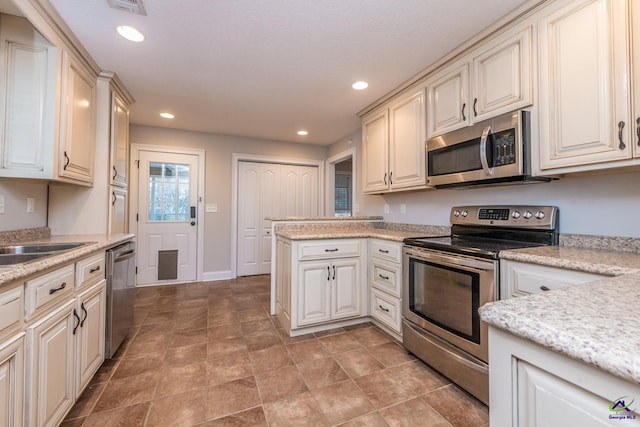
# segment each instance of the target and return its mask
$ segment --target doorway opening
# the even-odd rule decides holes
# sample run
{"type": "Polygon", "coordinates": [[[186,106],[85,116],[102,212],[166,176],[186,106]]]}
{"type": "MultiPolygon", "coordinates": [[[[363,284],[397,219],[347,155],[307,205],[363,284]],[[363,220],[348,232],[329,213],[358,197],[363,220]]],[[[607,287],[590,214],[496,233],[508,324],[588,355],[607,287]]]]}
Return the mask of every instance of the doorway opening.
{"type": "Polygon", "coordinates": [[[351,148],[332,157],[327,160],[327,187],[326,216],[353,216],[358,212],[356,201],[355,149],[351,148]]]}

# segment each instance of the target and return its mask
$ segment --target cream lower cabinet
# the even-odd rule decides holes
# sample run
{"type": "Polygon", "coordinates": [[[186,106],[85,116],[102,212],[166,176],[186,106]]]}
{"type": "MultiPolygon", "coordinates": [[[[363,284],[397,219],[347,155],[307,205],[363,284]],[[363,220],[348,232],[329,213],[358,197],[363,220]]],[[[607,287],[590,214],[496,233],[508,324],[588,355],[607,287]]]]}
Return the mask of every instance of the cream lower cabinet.
{"type": "Polygon", "coordinates": [[[76,350],[75,363],[76,367],[75,380],[75,398],[78,398],[102,363],[105,358],[106,292],[106,280],[103,280],[78,296],[76,304],[76,312],[80,318],[80,322],[76,332],[76,350]]]}
{"type": "Polygon", "coordinates": [[[402,302],[401,297],[402,275],[402,243],[379,239],[369,239],[369,255],[368,264],[369,268],[370,302],[370,314],[375,323],[397,339],[401,340],[402,334],[402,302]]]}
{"type": "MultiPolygon", "coordinates": [[[[627,9],[636,1],[618,0],[583,0],[579,1],[558,1],[545,8],[544,15],[538,22],[539,52],[539,82],[540,168],[543,174],[574,172],[614,167],[618,161],[631,161],[638,125],[632,116],[629,54],[630,40],[627,9]]],[[[634,30],[640,30],[640,21],[635,24],[634,30]]],[[[636,80],[632,86],[637,86],[640,82],[636,80]]]]}
{"type": "Polygon", "coordinates": [[[510,260],[502,260],[500,263],[500,298],[503,299],[528,295],[561,288],[572,285],[582,284],[606,278],[608,276],[578,271],[540,265],[510,260]]]}
{"type": "Polygon", "coordinates": [[[629,404],[640,395],[640,385],[610,374],[578,361],[574,360],[498,329],[489,327],[490,391],[490,423],[492,427],[528,427],[573,426],[590,427],[610,425],[637,425],[638,419],[615,418],[630,415],[638,417],[634,412],[616,411],[611,409],[619,400],[629,404]]]}
{"type": "Polygon", "coordinates": [[[276,310],[279,321],[293,336],[310,331],[332,328],[344,321],[356,323],[363,317],[368,315],[366,277],[366,239],[338,239],[299,241],[291,241],[279,238],[277,246],[277,257],[278,263],[276,275],[276,310]]]}
{"type": "Polygon", "coordinates": [[[0,343],[0,425],[10,427],[22,427],[24,415],[24,389],[25,381],[24,376],[25,372],[24,367],[24,333],[19,334],[0,343]]]}

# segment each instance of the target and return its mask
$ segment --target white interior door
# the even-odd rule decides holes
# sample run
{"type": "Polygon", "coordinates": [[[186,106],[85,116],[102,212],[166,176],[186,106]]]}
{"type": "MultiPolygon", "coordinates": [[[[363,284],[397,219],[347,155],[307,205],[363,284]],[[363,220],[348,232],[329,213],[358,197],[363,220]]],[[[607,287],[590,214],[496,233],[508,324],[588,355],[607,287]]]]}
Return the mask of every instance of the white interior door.
{"type": "Polygon", "coordinates": [[[174,283],[196,280],[197,276],[197,211],[198,155],[168,153],[153,151],[139,151],[138,212],[138,267],[137,284],[174,283]]]}

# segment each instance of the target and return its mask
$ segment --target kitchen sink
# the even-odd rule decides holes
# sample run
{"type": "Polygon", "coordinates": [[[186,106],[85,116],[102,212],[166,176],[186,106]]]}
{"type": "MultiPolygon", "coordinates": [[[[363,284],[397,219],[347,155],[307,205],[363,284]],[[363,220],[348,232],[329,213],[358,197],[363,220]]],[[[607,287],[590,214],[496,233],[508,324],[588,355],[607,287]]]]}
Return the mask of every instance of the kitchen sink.
{"type": "Polygon", "coordinates": [[[75,242],[71,243],[40,243],[17,245],[0,246],[0,267],[13,266],[33,261],[50,256],[91,243],[92,242],[75,242]]]}

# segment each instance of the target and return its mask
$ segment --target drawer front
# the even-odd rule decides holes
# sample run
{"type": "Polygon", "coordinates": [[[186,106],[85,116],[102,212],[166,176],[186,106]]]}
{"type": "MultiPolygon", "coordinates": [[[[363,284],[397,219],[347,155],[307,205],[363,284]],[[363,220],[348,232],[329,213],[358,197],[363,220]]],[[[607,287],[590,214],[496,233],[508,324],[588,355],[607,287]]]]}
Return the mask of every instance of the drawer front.
{"type": "Polygon", "coordinates": [[[507,297],[507,298],[539,293],[550,290],[558,289],[572,285],[582,284],[606,278],[607,276],[600,275],[551,267],[515,262],[506,262],[503,272],[506,277],[504,290],[506,295],[501,296],[501,298],[507,297]]]}
{"type": "Polygon", "coordinates": [[[329,259],[358,256],[361,254],[362,244],[362,240],[350,239],[340,240],[332,240],[308,242],[300,243],[298,249],[298,259],[301,260],[324,259],[329,259]]]}
{"type": "Polygon", "coordinates": [[[398,242],[394,242],[380,239],[370,239],[370,255],[373,257],[390,261],[401,263],[402,261],[402,244],[398,242]]]}
{"type": "Polygon", "coordinates": [[[81,260],[76,263],[76,289],[79,289],[83,287],[97,282],[105,277],[105,253],[100,253],[93,256],[81,260]]]}
{"type": "Polygon", "coordinates": [[[0,293],[0,335],[9,330],[10,327],[12,331],[16,326],[21,324],[24,304],[24,288],[22,286],[0,293]]]}
{"type": "Polygon", "coordinates": [[[74,265],[72,264],[39,277],[26,282],[26,320],[31,319],[37,310],[53,301],[60,300],[73,294],[74,286],[74,265]]]}
{"type": "Polygon", "coordinates": [[[370,282],[373,287],[387,292],[398,298],[401,296],[401,279],[402,281],[401,266],[389,263],[384,263],[374,259],[370,261],[370,282]]]}
{"type": "Polygon", "coordinates": [[[390,328],[400,334],[402,333],[401,318],[401,299],[393,297],[376,289],[371,289],[371,316],[375,319],[383,323],[390,328]]]}

